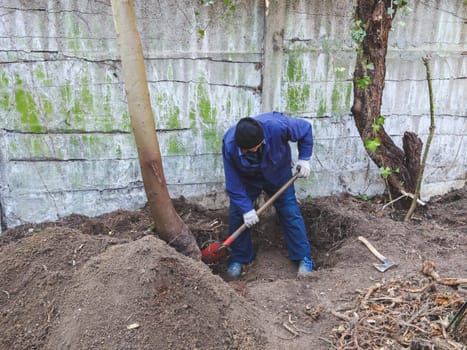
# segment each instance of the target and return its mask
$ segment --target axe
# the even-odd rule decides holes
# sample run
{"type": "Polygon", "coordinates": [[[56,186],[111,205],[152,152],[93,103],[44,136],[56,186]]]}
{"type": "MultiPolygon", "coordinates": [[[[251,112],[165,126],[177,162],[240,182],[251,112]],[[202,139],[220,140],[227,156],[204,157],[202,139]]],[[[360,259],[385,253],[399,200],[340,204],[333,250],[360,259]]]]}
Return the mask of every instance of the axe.
{"type": "Polygon", "coordinates": [[[366,247],[383,263],[381,264],[376,264],[378,263],[373,264],[377,270],[381,271],[379,272],[384,272],[390,268],[398,265],[397,263],[379,253],[373,245],[365,238],[359,235],[358,240],[359,240],[366,245],[366,247]]]}

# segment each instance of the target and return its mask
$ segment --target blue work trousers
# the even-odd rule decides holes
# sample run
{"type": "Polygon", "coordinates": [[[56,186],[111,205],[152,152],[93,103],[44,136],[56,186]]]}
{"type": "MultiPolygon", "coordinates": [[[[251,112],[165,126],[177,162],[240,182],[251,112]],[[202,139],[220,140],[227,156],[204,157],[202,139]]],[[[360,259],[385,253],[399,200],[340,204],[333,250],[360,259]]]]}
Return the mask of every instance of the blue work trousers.
{"type": "MultiPolygon", "coordinates": [[[[304,221],[296,198],[293,183],[284,193],[277,198],[273,205],[274,205],[284,235],[284,239],[288,252],[289,258],[294,261],[302,260],[305,256],[311,259],[311,253],[309,241],[308,242],[304,221]]],[[[248,263],[254,259],[255,254],[252,243],[250,229],[246,229],[231,245],[231,262],[248,263]]],[[[266,181],[262,181],[259,187],[246,184],[247,194],[253,203],[263,190],[271,197],[279,188],[266,181]]],[[[243,224],[243,214],[239,208],[230,201],[230,207],[229,214],[230,218],[229,235],[230,235],[243,224]]]]}

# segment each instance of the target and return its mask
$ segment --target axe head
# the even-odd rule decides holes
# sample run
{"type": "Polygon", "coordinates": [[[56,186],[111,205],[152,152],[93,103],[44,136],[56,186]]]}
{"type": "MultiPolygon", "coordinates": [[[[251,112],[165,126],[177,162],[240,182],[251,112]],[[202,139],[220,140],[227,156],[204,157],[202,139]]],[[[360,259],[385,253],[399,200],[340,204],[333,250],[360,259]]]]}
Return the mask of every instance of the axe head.
{"type": "Polygon", "coordinates": [[[381,272],[384,272],[389,269],[389,268],[398,266],[398,264],[388,258],[385,258],[382,263],[383,264],[379,264],[375,263],[374,266],[375,268],[381,272]]]}

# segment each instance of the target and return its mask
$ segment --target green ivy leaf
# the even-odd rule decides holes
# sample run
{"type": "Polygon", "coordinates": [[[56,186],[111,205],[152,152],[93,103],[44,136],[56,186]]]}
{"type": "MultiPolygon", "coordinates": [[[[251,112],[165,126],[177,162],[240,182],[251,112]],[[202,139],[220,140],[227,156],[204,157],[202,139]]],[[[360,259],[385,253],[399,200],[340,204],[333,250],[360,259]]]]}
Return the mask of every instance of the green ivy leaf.
{"type": "Polygon", "coordinates": [[[365,147],[370,151],[373,153],[375,153],[377,149],[381,144],[380,138],[376,137],[373,139],[369,139],[365,140],[365,147]]]}
{"type": "Polygon", "coordinates": [[[357,87],[359,87],[363,89],[366,89],[371,83],[371,78],[367,75],[366,75],[361,79],[357,79],[356,82],[357,87]]]}
{"type": "Polygon", "coordinates": [[[352,23],[351,34],[352,39],[357,43],[362,43],[366,35],[366,30],[365,32],[364,26],[361,20],[357,20],[352,23]]]}
{"type": "Polygon", "coordinates": [[[392,172],[391,168],[387,167],[382,167],[378,170],[380,171],[380,175],[385,179],[386,179],[390,176],[392,172]]]}
{"type": "Polygon", "coordinates": [[[377,124],[372,124],[372,128],[374,132],[379,132],[381,128],[381,125],[377,124]]]}

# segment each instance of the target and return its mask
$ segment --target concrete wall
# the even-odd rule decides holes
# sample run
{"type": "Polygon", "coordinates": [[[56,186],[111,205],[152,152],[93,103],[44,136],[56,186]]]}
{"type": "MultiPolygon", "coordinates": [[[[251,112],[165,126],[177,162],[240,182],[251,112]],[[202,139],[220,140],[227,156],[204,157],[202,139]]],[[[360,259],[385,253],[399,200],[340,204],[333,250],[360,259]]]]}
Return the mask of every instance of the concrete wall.
{"type": "MultiPolygon", "coordinates": [[[[384,190],[377,169],[367,157],[349,111],[352,103],[352,74],[356,52],[349,33],[353,9],[350,1],[269,1],[268,12],[261,0],[237,1],[234,13],[226,12],[220,0],[213,6],[198,6],[196,1],[134,0],[145,57],[149,86],[167,182],[172,197],[184,196],[213,208],[226,205],[223,189],[223,171],[220,151],[222,134],[227,127],[242,117],[273,109],[306,119],[314,126],[315,144],[313,175],[309,180],[297,182],[300,197],[334,194],[342,192],[374,194],[384,190]],[[198,30],[205,30],[205,37],[201,37],[198,30]]],[[[2,229],[24,223],[53,220],[74,213],[93,216],[120,208],[135,209],[145,204],[145,199],[127,107],[110,1],[18,1],[0,0],[0,207],[2,229]]],[[[405,130],[415,131],[425,140],[428,132],[429,112],[427,85],[421,57],[432,54],[433,87],[436,101],[437,127],[428,162],[422,195],[426,198],[465,185],[467,162],[467,95],[465,87],[466,69],[466,6],[462,0],[410,1],[411,13],[397,16],[391,38],[382,114],[387,117],[386,128],[398,143],[405,130]]]]}

